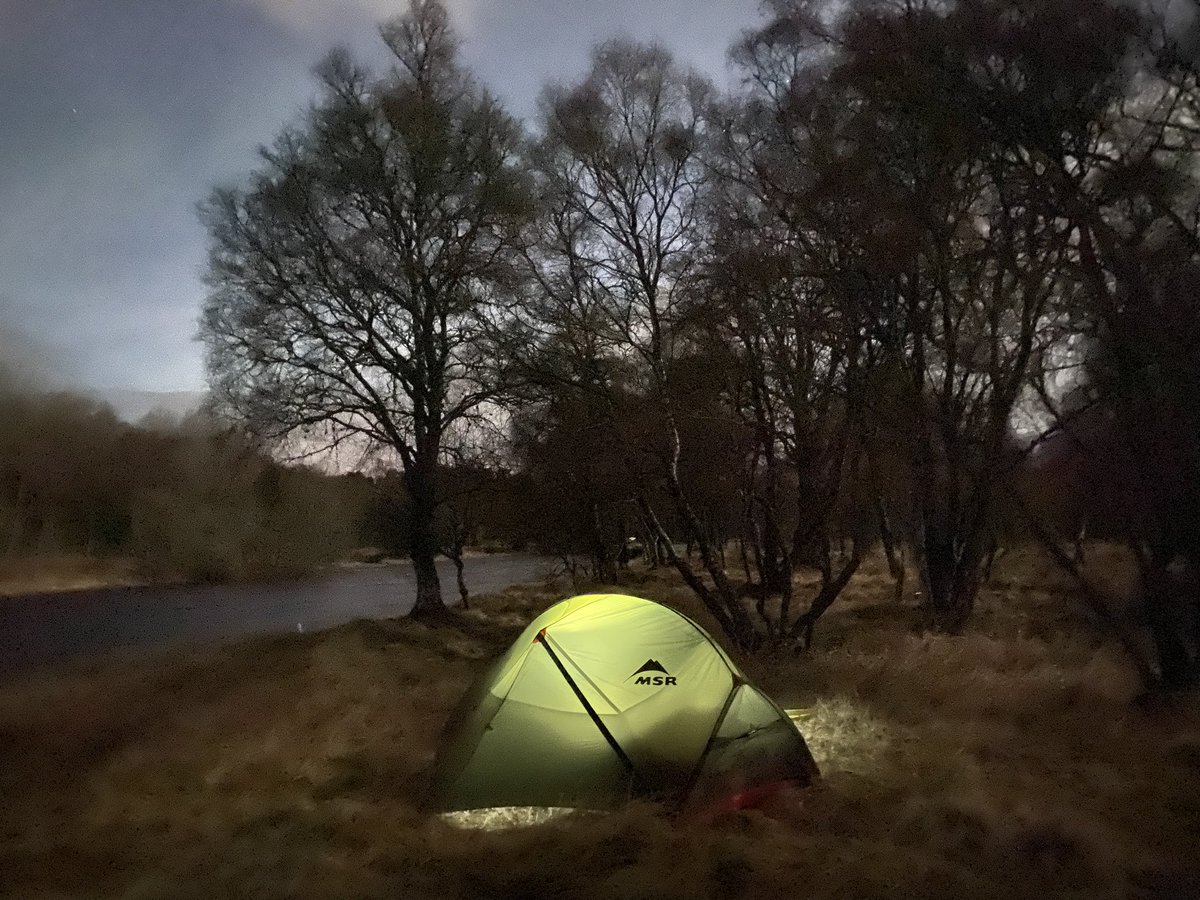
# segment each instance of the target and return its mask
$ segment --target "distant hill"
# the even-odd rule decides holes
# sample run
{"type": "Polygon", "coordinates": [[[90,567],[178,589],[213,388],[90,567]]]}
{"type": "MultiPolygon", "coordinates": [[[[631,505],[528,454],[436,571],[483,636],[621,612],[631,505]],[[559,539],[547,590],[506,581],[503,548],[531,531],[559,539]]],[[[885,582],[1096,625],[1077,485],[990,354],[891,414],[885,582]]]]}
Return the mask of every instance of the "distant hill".
{"type": "MultiPolygon", "coordinates": [[[[131,424],[138,424],[149,414],[164,414],[174,419],[181,419],[196,411],[208,396],[205,392],[194,391],[161,392],[130,390],[106,390],[95,389],[82,392],[112,407],[119,418],[131,424]]],[[[348,440],[338,449],[324,449],[324,441],[308,442],[298,438],[275,447],[274,456],[281,461],[301,461],[329,472],[344,472],[360,469],[364,464],[365,458],[362,441],[348,440]]]]}
{"type": "Polygon", "coordinates": [[[151,413],[165,414],[175,418],[182,418],[197,410],[205,398],[205,392],[191,391],[161,392],[130,390],[104,390],[93,393],[97,398],[110,405],[121,419],[135,424],[151,413]]]}

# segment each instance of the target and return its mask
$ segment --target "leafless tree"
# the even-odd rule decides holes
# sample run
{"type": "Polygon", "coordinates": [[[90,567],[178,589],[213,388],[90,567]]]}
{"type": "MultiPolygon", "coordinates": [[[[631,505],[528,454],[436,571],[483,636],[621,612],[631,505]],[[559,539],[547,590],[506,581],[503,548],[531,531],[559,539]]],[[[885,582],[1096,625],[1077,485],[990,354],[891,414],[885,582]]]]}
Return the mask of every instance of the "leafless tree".
{"type": "Polygon", "coordinates": [[[336,436],[355,434],[394,452],[400,461],[411,506],[409,548],[417,578],[416,614],[437,614],[443,609],[435,557],[436,475],[448,430],[476,413],[495,391],[481,320],[499,295],[512,288],[522,225],[531,207],[517,157],[523,136],[516,122],[460,67],[446,11],[437,0],[413,0],[407,13],[381,28],[396,65],[388,75],[376,77],[335,51],[319,69],[324,95],[304,121],[282,133],[245,189],[217,189],[203,209],[212,247],[202,328],[214,391],[228,406],[265,433],[280,436],[326,427],[336,436]]]}
{"type": "MultiPolygon", "coordinates": [[[[903,450],[913,473],[910,528],[926,603],[942,625],[957,628],[969,616],[980,584],[997,490],[1008,464],[1011,416],[1037,360],[1043,358],[1069,289],[1071,229],[1022,166],[1030,128],[1057,89],[1083,109],[1092,98],[1081,80],[1048,84],[1025,68],[1051,64],[1049,41],[1033,39],[1046,22],[1005,13],[1004,4],[985,2],[845,5],[780,1],[773,22],[745,39],[739,51],[758,103],[773,112],[753,156],[753,177],[767,186],[766,203],[773,203],[817,278],[852,298],[861,317],[868,384],[889,386],[868,396],[872,424],[903,450]],[[1001,52],[1016,45],[1031,56],[1001,52]]],[[[1086,117],[1062,124],[1067,142],[1086,138],[1086,117]]],[[[1059,43],[1073,32],[1059,28],[1059,43]]]]}
{"type": "Polygon", "coordinates": [[[683,361],[697,349],[685,326],[702,248],[701,200],[707,174],[701,156],[710,86],[677,65],[663,48],[615,41],[597,47],[589,73],[575,86],[548,90],[543,102],[543,132],[536,156],[549,206],[548,223],[532,260],[542,289],[551,300],[532,324],[532,342],[552,358],[569,360],[558,371],[596,399],[595,416],[622,449],[639,513],[658,547],[735,642],[750,647],[758,638],[724,569],[722,546],[686,489],[681,471],[686,383],[680,376],[683,361]],[[663,500],[687,542],[699,548],[700,568],[676,551],[664,519],[663,500]]]}
{"type": "MultiPolygon", "coordinates": [[[[1200,463],[1200,419],[1196,398],[1200,392],[1200,309],[1195,301],[1200,284],[1200,182],[1196,175],[1200,141],[1196,115],[1200,108],[1200,73],[1195,54],[1195,34],[1179,30],[1148,12],[1115,7],[1093,18],[1090,53],[1075,58],[1097,59],[1095,42],[1105,36],[1122,51],[1115,63],[1110,53],[1103,83],[1110,88],[1105,104],[1091,115],[1094,142],[1083,148],[1063,147],[1047,139],[1034,146],[1041,185],[1072,227],[1077,296],[1070,321],[1082,358],[1076,390],[1060,401],[1046,383],[1038,391],[1052,413],[1053,427],[1068,439],[1081,469],[1104,473],[1105,488],[1119,512],[1115,526],[1137,562],[1142,582],[1141,609],[1153,643],[1156,659],[1150,685],[1174,688],[1193,683],[1200,672],[1200,463]],[[1071,414],[1079,407],[1091,412],[1083,421],[1071,414]]],[[[1080,505],[1112,522],[1111,512],[1089,497],[1080,505]]],[[[1063,553],[1054,557],[1070,570],[1076,564],[1063,553]]]]}

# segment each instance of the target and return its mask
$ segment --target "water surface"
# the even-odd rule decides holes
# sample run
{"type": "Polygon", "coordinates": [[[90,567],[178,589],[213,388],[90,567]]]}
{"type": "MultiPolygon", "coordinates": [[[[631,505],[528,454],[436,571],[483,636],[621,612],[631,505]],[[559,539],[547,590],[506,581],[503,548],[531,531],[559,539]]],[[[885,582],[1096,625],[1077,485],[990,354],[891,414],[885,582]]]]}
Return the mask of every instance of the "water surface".
{"type": "MultiPolygon", "coordinates": [[[[359,618],[385,618],[406,615],[415,603],[415,579],[410,563],[349,569],[303,580],[260,584],[173,586],[115,588],[23,597],[0,597],[0,676],[121,647],[148,647],[262,634],[327,628],[359,618]]],[[[503,554],[465,559],[466,584],[475,595],[544,577],[553,567],[553,560],[544,557],[503,554]]],[[[437,562],[445,599],[450,603],[458,600],[453,565],[445,559],[437,562]]]]}

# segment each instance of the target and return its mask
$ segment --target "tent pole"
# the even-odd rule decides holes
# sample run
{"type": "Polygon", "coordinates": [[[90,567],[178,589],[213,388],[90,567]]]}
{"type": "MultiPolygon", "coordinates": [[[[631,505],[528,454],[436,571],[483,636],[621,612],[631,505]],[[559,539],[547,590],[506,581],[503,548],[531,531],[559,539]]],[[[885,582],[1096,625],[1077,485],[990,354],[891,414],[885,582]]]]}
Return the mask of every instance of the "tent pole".
{"type": "Polygon", "coordinates": [[[735,675],[733,681],[733,685],[728,694],[703,750],[690,776],[685,790],[682,795],[682,803],[686,804],[698,781],[718,733],[732,705],[735,696],[744,683],[743,679],[735,675]]]}
{"type": "Polygon", "coordinates": [[[609,730],[565,668],[557,655],[550,646],[543,629],[533,640],[543,646],[559,671],[571,688],[595,724],[611,747],[628,770],[635,783],[641,780],[631,760],[609,730]]]}

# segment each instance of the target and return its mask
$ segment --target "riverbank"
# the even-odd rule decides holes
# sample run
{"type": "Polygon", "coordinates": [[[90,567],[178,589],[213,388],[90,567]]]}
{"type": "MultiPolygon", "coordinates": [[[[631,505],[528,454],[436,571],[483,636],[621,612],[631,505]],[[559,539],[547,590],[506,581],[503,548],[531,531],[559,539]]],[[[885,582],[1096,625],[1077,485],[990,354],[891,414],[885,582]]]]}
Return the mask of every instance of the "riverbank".
{"type": "MultiPolygon", "coordinates": [[[[137,560],[130,558],[107,558],[76,554],[55,554],[0,561],[0,597],[7,597],[60,593],[108,588],[143,586],[154,583],[137,560]]],[[[161,583],[171,583],[165,579],[161,583]]]]}
{"type": "MultiPolygon", "coordinates": [[[[812,654],[749,661],[750,673],[784,705],[811,710],[802,726],[824,773],[822,783],[770,818],[751,811],[713,823],[675,823],[640,805],[600,818],[572,817],[516,831],[465,831],[416,811],[442,723],[484,661],[505,647],[533,615],[563,595],[563,587],[524,586],[487,597],[437,630],[409,621],[359,622],[326,631],[175,650],[128,653],[24,676],[0,688],[0,797],[0,893],[6,896],[259,897],[723,897],[834,896],[1181,898],[1200,894],[1195,848],[1200,832],[1200,722],[1194,698],[1171,706],[1134,704],[1137,686],[1120,655],[1083,628],[1054,575],[1037,561],[1009,554],[966,634],[956,638],[916,633],[912,608],[894,603],[883,567],[873,560],[823,622],[812,654]]],[[[622,588],[702,614],[674,578],[655,574],[622,588]]]]}
{"type": "MultiPolygon", "coordinates": [[[[214,582],[187,577],[180,573],[151,568],[138,559],[127,557],[100,557],[83,554],[48,554],[0,561],[0,598],[45,595],[128,587],[173,586],[214,582]]],[[[355,555],[306,572],[292,573],[287,577],[315,577],[324,573],[351,570],[368,570],[409,565],[407,558],[388,557],[381,552],[367,555],[355,555]]],[[[278,572],[268,571],[258,578],[226,579],[217,583],[248,584],[281,579],[278,572]]],[[[481,549],[464,551],[463,559],[476,559],[507,554],[481,549]]]]}
{"type": "MultiPolygon", "coordinates": [[[[217,640],[243,639],[254,635],[315,632],[359,619],[376,620],[406,615],[416,598],[416,585],[412,564],[339,567],[302,578],[218,583],[158,585],[0,598],[0,682],[21,672],[120,649],[178,646],[217,640]]],[[[465,559],[465,579],[476,593],[483,594],[514,584],[544,579],[555,563],[552,559],[518,554],[509,554],[465,559]]],[[[437,570],[444,585],[454,585],[456,574],[454,564],[440,559],[437,570]]],[[[458,601],[457,592],[446,592],[448,602],[458,601]]]]}

